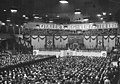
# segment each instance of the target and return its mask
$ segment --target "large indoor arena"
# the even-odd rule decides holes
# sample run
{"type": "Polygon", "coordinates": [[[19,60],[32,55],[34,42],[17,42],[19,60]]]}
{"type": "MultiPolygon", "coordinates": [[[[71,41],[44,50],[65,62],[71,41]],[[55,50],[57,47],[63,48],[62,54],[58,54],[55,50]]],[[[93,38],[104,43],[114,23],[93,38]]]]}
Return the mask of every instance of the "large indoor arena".
{"type": "Polygon", "coordinates": [[[17,0],[1,0],[0,3],[0,84],[120,84],[120,25],[120,0],[17,0]]]}

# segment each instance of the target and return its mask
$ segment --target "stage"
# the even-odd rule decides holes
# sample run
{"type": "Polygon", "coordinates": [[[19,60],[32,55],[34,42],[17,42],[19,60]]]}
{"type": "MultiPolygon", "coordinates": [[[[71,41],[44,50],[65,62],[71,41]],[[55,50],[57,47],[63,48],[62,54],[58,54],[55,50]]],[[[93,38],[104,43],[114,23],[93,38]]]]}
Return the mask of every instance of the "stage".
{"type": "Polygon", "coordinates": [[[33,55],[51,55],[49,56],[53,55],[57,56],[58,58],[58,56],[62,57],[67,56],[88,56],[101,57],[106,57],[107,55],[107,51],[97,50],[75,50],[77,51],[69,50],[62,50],[58,51],[60,50],[56,51],[45,51],[33,50],[33,55]]]}

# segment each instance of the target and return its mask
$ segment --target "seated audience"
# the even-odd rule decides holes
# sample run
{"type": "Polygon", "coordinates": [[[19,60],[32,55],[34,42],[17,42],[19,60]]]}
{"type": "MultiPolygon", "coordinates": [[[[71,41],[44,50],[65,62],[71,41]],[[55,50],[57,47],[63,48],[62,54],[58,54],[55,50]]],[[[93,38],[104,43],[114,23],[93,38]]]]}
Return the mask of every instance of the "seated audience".
{"type": "MultiPolygon", "coordinates": [[[[2,81],[0,81],[1,82],[4,84],[114,84],[115,79],[118,77],[118,71],[117,67],[115,67],[109,64],[108,62],[108,58],[100,57],[95,57],[79,56],[69,57],[71,56],[67,57],[62,57],[50,59],[31,64],[32,65],[26,65],[21,67],[17,67],[13,69],[11,69],[5,70],[0,72],[0,79],[2,79],[2,81]]],[[[27,61],[27,59],[26,55],[21,55],[24,57],[25,57],[27,61]]],[[[19,57],[19,61],[20,60],[24,58],[19,57]]],[[[35,57],[38,58],[40,57],[35,57]]]]}

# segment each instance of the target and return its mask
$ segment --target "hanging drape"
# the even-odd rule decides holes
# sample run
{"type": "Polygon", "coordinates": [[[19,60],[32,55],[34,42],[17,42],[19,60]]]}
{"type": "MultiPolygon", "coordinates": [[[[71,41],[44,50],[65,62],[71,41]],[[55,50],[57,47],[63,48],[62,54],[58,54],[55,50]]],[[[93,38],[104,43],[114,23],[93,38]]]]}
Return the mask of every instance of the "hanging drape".
{"type": "Polygon", "coordinates": [[[66,48],[66,44],[68,43],[68,36],[61,36],[62,38],[60,42],[61,42],[61,48],[66,48]]]}
{"type": "Polygon", "coordinates": [[[65,48],[67,43],[68,43],[68,36],[54,36],[55,46],[57,48],[65,48]]]}
{"type": "Polygon", "coordinates": [[[55,36],[54,39],[55,44],[55,48],[60,48],[60,38],[59,40],[60,36],[55,36]]]}
{"type": "Polygon", "coordinates": [[[114,36],[109,36],[110,39],[113,40],[117,37],[114,36]]]}
{"type": "Polygon", "coordinates": [[[84,44],[86,48],[90,48],[90,45],[89,36],[84,36],[84,44]]]}
{"type": "Polygon", "coordinates": [[[62,40],[67,40],[68,38],[68,36],[61,36],[62,40]]]}
{"type": "Polygon", "coordinates": [[[96,40],[97,36],[91,36],[92,41],[93,40],[96,40]]]}
{"type": "Polygon", "coordinates": [[[38,38],[43,40],[44,38],[45,40],[45,36],[35,35],[26,35],[25,34],[24,39],[30,40],[31,39],[37,39],[38,38]]]}
{"type": "Polygon", "coordinates": [[[90,36],[84,36],[84,39],[88,40],[89,38],[90,40],[90,36]]]}
{"type": "Polygon", "coordinates": [[[109,36],[110,40],[109,38],[109,47],[111,51],[112,47],[115,47],[115,36],[109,36]]]}
{"type": "Polygon", "coordinates": [[[34,50],[37,49],[39,49],[39,46],[38,39],[31,38],[33,39],[31,39],[31,43],[32,45],[34,50]]]}
{"type": "Polygon", "coordinates": [[[84,36],[84,44],[86,48],[92,48],[92,49],[96,47],[97,43],[96,44],[97,36],[84,36]]]}
{"type": "Polygon", "coordinates": [[[91,40],[90,44],[92,45],[90,45],[92,49],[96,47],[96,42],[97,38],[96,40],[97,36],[91,36],[91,40]]]}
{"type": "Polygon", "coordinates": [[[44,40],[45,38],[45,36],[39,36],[37,37],[41,40],[44,40]]]}
{"type": "Polygon", "coordinates": [[[35,35],[34,37],[34,35],[30,37],[33,39],[37,39],[39,37],[35,35]]]}
{"type": "Polygon", "coordinates": [[[54,36],[55,41],[56,40],[58,40],[62,37],[58,36],[54,36]]]}
{"type": "Polygon", "coordinates": [[[45,36],[40,37],[42,36],[40,36],[38,43],[39,49],[44,49],[45,47],[45,36]],[[41,38],[42,38],[42,39],[41,40],[41,38]]]}
{"type": "Polygon", "coordinates": [[[45,44],[45,36],[31,36],[30,39],[31,37],[31,41],[33,48],[34,49],[39,49],[44,48],[45,44]]]}
{"type": "Polygon", "coordinates": [[[108,40],[109,40],[108,36],[104,36],[103,39],[104,37],[104,46],[107,51],[109,48],[109,44],[108,40]]]}

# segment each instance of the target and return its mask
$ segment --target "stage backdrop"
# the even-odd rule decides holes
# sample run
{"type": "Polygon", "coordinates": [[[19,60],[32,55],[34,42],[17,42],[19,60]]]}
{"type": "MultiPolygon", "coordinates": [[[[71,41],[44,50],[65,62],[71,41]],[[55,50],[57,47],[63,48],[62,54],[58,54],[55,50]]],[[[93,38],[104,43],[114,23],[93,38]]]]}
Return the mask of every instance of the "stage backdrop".
{"type": "Polygon", "coordinates": [[[66,48],[66,46],[68,43],[72,44],[72,48],[73,46],[73,44],[76,43],[81,44],[83,43],[86,48],[89,49],[103,48],[109,51],[113,48],[111,47],[114,47],[118,45],[120,45],[120,35],[114,36],[116,35],[101,36],[83,36],[79,35],[81,36],[76,35],[75,37],[75,35],[65,36],[43,36],[27,35],[26,37],[25,35],[23,39],[30,41],[32,46],[33,46],[33,49],[44,49],[49,48],[47,49],[55,48],[60,49],[58,48],[62,49],[60,48],[66,48]]]}

